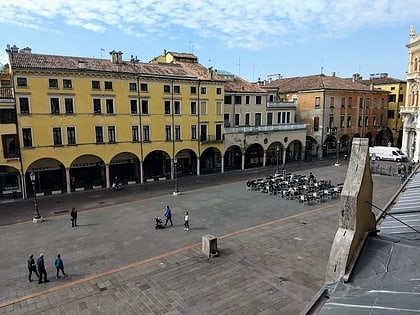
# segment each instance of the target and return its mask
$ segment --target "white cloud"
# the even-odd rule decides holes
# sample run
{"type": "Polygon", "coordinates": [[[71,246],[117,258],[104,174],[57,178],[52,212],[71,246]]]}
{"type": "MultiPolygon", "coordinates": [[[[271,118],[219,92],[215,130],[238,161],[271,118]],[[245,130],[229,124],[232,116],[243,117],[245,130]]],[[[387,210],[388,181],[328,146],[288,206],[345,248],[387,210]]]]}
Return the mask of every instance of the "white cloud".
{"type": "Polygon", "coordinates": [[[208,39],[220,41],[231,47],[240,47],[250,49],[262,49],[268,46],[279,46],[285,42],[326,37],[339,37],[358,29],[375,26],[388,25],[392,23],[406,23],[406,21],[418,21],[420,17],[420,10],[412,10],[418,7],[418,0],[397,1],[393,0],[378,0],[374,1],[356,0],[339,1],[335,0],[273,0],[193,0],[105,0],[97,1],[75,0],[16,0],[0,3],[0,23],[8,23],[35,28],[43,28],[44,23],[53,23],[57,20],[94,32],[103,32],[115,27],[137,37],[143,37],[149,34],[161,36],[174,37],[173,29],[177,28],[195,32],[198,35],[208,39]]]}

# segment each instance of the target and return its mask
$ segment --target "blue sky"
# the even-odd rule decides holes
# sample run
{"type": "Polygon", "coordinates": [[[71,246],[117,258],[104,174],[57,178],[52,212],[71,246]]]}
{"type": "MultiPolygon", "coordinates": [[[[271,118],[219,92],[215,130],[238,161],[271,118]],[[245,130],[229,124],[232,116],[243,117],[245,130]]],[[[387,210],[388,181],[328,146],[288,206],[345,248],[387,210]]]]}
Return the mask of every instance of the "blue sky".
{"type": "Polygon", "coordinates": [[[392,78],[405,79],[408,58],[406,45],[409,39],[410,24],[417,28],[420,34],[420,5],[419,0],[269,0],[103,0],[96,1],[78,0],[20,0],[8,1],[0,0],[0,61],[7,64],[6,44],[32,48],[33,53],[106,58],[112,50],[123,51],[123,59],[129,60],[132,54],[143,62],[148,62],[165,50],[170,51],[194,53],[201,64],[234,73],[248,80],[267,79],[269,75],[280,74],[284,77],[311,75],[322,72],[328,76],[334,72],[341,77],[350,77],[357,72],[367,79],[371,73],[387,72],[392,78]]]}

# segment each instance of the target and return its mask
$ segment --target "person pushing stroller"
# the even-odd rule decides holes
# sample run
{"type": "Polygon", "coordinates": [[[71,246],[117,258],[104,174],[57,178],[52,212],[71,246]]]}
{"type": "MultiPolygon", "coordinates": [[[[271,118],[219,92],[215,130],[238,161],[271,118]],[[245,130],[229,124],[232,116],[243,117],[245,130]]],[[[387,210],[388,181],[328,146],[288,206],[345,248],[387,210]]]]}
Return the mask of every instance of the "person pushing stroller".
{"type": "Polygon", "coordinates": [[[166,217],[166,221],[164,225],[166,227],[168,222],[170,222],[171,226],[173,226],[172,217],[172,213],[170,208],[168,207],[170,206],[166,206],[165,212],[164,215],[166,217]]]}

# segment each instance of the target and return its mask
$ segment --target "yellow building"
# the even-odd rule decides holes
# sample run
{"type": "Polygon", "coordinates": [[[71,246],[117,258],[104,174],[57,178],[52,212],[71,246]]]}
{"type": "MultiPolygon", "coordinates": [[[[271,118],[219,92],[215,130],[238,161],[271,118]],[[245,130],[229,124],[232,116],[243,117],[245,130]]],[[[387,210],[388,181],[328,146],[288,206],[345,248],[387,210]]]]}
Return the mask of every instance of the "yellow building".
{"type": "Polygon", "coordinates": [[[225,164],[227,168],[247,168],[271,165],[277,165],[276,173],[279,173],[280,165],[283,171],[286,167],[286,163],[300,161],[305,158],[305,144],[307,128],[307,124],[297,124],[295,118],[296,102],[278,102],[274,95],[277,95],[277,89],[271,90],[266,90],[255,84],[250,83],[230,73],[218,71],[225,80],[225,111],[224,115],[225,123],[225,164]]]}
{"type": "MultiPolygon", "coordinates": [[[[223,151],[223,114],[224,82],[212,71],[199,64],[196,56],[188,54],[187,63],[165,62],[142,63],[135,58],[124,62],[121,52],[111,51],[109,59],[101,59],[33,54],[30,48],[19,49],[15,46],[8,49],[11,86],[16,104],[17,124],[2,125],[2,137],[6,133],[19,140],[20,153],[18,161],[1,160],[1,166],[11,168],[19,184],[15,191],[25,197],[27,191],[32,194],[31,182],[28,175],[33,172],[36,176],[35,187],[37,194],[67,192],[107,187],[118,177],[118,181],[129,184],[174,178],[178,175],[223,171],[222,159],[223,151]]],[[[1,105],[5,107],[3,98],[1,105]]]]}
{"type": "Polygon", "coordinates": [[[405,106],[405,102],[407,85],[406,81],[389,77],[387,73],[381,73],[377,74],[371,74],[368,80],[361,80],[361,82],[369,86],[372,86],[376,89],[380,89],[389,92],[388,100],[386,133],[388,138],[392,145],[401,148],[402,143],[403,125],[402,117],[400,114],[400,109],[405,106]]]}
{"type": "Polygon", "coordinates": [[[2,144],[0,148],[1,152],[0,157],[0,178],[1,196],[4,198],[16,197],[23,192],[19,174],[21,173],[22,165],[21,163],[19,149],[19,140],[17,134],[17,120],[14,95],[11,83],[10,73],[8,67],[4,67],[0,73],[0,128],[2,144]]]}

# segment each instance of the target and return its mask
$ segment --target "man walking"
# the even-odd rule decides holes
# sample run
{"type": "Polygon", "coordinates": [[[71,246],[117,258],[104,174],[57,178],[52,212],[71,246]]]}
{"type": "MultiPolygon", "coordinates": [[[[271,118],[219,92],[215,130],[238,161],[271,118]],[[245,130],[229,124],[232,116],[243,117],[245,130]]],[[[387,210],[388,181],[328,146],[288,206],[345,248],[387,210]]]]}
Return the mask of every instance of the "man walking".
{"type": "Polygon", "coordinates": [[[64,264],[60,254],[58,254],[56,259],[55,260],[55,264],[54,262],[56,269],[56,278],[58,279],[60,278],[59,274],[60,269],[64,278],[65,277],[68,275],[64,272],[64,264]]]}
{"type": "Polygon", "coordinates": [[[173,226],[172,217],[171,208],[170,210],[169,206],[166,206],[166,210],[164,216],[166,217],[166,221],[164,226],[166,226],[169,221],[171,224],[171,226],[173,226]]]}
{"type": "Polygon", "coordinates": [[[32,282],[32,272],[34,272],[38,278],[39,280],[39,275],[37,270],[35,261],[33,255],[34,254],[31,254],[28,259],[28,269],[29,273],[28,282],[32,282]]]}
{"type": "Polygon", "coordinates": [[[39,273],[39,284],[44,282],[45,283],[49,282],[49,280],[47,278],[47,274],[44,261],[44,255],[42,252],[37,260],[37,266],[39,273]]]}
{"type": "Polygon", "coordinates": [[[73,207],[71,213],[70,212],[71,218],[72,227],[77,227],[77,209],[76,211],[75,207],[73,207]]]}

